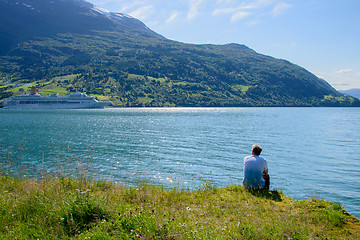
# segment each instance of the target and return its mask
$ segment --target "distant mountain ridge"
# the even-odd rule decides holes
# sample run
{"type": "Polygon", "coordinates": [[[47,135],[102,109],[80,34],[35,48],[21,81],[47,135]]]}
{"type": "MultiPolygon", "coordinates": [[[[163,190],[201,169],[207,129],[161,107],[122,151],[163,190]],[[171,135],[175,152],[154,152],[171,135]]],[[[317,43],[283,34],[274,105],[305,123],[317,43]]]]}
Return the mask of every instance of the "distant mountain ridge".
{"type": "Polygon", "coordinates": [[[30,86],[37,85],[42,94],[73,92],[77,89],[113,102],[117,106],[360,106],[359,100],[338,92],[325,81],[304,69],[287,61],[259,54],[246,46],[237,44],[216,45],[206,44],[200,45],[183,43],[169,40],[153,31],[140,21],[125,14],[113,13],[82,0],[0,0],[0,100],[12,95],[27,92],[30,86]]]}
{"type": "Polygon", "coordinates": [[[354,88],[352,89],[344,90],[340,90],[339,92],[349,95],[358,99],[360,99],[360,89],[358,88],[354,88]]]}

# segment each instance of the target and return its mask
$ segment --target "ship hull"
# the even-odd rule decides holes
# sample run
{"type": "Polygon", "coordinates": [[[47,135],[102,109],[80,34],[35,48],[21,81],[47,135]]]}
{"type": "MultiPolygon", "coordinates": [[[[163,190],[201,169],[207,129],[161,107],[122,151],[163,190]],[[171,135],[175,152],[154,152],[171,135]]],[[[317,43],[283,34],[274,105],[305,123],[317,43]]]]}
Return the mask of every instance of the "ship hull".
{"type": "Polygon", "coordinates": [[[65,105],[59,104],[51,104],[47,105],[37,104],[17,105],[9,105],[2,107],[5,109],[87,109],[104,108],[107,106],[111,105],[111,103],[107,103],[103,104],[102,102],[99,102],[95,104],[94,103],[84,104],[69,104],[65,105]]]}
{"type": "Polygon", "coordinates": [[[88,96],[83,93],[76,93],[76,94],[61,96],[55,95],[47,96],[43,96],[39,94],[32,94],[15,96],[10,98],[4,102],[4,108],[7,109],[81,109],[104,108],[107,106],[111,105],[111,102],[99,102],[93,97],[88,96]]]}

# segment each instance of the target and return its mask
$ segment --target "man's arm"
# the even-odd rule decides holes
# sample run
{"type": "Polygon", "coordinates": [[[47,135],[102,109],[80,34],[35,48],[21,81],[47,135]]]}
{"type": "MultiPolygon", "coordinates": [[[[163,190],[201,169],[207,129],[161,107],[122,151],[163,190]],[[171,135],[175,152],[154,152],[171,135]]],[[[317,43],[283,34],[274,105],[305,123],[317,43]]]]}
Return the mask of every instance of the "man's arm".
{"type": "Polygon", "coordinates": [[[265,184],[264,189],[265,189],[269,190],[270,180],[270,178],[268,174],[268,169],[264,169],[266,170],[263,170],[263,179],[265,180],[265,184]]]}
{"type": "Polygon", "coordinates": [[[268,168],[266,168],[265,170],[264,168],[262,175],[264,180],[266,180],[267,179],[269,175],[268,174],[268,168]]]}
{"type": "Polygon", "coordinates": [[[262,174],[264,179],[265,179],[266,176],[268,176],[268,170],[267,163],[265,160],[264,167],[263,165],[264,169],[262,174]]]}

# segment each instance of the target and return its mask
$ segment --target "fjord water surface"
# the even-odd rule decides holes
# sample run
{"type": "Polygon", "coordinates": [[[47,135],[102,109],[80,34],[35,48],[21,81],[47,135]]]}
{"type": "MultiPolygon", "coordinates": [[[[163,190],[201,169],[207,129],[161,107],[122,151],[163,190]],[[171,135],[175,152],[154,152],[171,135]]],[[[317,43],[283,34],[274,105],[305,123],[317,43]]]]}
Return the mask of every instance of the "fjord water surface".
{"type": "Polygon", "coordinates": [[[360,108],[140,108],[114,109],[110,108],[98,110],[8,110],[0,109],[0,159],[2,168],[16,175],[38,175],[42,173],[70,173],[86,167],[87,173],[97,178],[135,185],[139,179],[161,184],[165,186],[191,189],[198,189],[204,182],[209,182],[219,187],[242,183],[243,171],[243,157],[249,154],[254,143],[260,144],[263,148],[263,155],[268,161],[272,189],[283,190],[286,195],[298,199],[314,196],[335,202],[341,202],[349,212],[360,218],[360,153],[360,108]]]}

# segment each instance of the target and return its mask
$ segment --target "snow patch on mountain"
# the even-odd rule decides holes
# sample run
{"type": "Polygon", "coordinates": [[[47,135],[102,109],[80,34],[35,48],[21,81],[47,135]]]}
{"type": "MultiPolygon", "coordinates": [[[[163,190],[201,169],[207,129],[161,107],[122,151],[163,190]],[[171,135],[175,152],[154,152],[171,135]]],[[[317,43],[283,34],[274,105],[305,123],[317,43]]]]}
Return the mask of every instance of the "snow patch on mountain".
{"type": "Polygon", "coordinates": [[[119,13],[110,12],[109,10],[102,8],[98,6],[94,5],[92,9],[94,11],[98,13],[108,17],[109,18],[114,18],[118,20],[122,20],[124,17],[133,19],[134,18],[130,16],[125,14],[119,13]]]}
{"type": "Polygon", "coordinates": [[[92,9],[93,10],[103,15],[110,16],[111,14],[111,12],[109,10],[99,7],[95,5],[94,5],[92,9]]]}
{"type": "Polygon", "coordinates": [[[35,10],[35,8],[31,5],[24,3],[22,3],[23,5],[31,9],[31,10],[35,10]]]}

